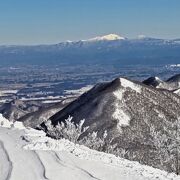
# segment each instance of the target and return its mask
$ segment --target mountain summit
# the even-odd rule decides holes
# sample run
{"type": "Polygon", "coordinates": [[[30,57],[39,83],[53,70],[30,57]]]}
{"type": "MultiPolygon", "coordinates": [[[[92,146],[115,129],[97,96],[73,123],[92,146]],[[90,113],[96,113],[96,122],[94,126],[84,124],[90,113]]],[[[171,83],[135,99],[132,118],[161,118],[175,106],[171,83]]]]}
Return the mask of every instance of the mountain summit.
{"type": "Polygon", "coordinates": [[[124,157],[128,159],[138,161],[143,164],[147,164],[171,172],[176,172],[175,163],[176,153],[175,155],[177,126],[180,120],[180,97],[173,93],[167,90],[163,90],[148,86],[140,82],[131,80],[124,78],[118,78],[110,82],[102,83],[98,84],[60,111],[50,118],[51,123],[55,126],[59,123],[64,121],[69,115],[73,117],[73,121],[76,125],[83,119],[85,119],[84,126],[89,127],[80,138],[84,138],[95,131],[99,137],[102,137],[105,131],[107,131],[107,142],[108,146],[102,147],[107,151],[110,146],[113,154],[124,157]]]}
{"type": "Polygon", "coordinates": [[[125,38],[115,34],[107,34],[109,35],[94,37],[96,38],[88,39],[91,41],[101,41],[108,40],[106,41],[120,40],[124,40],[125,38]]]}
{"type": "Polygon", "coordinates": [[[180,74],[177,74],[173,76],[172,77],[165,81],[162,80],[157,77],[151,77],[143,81],[144,84],[157,88],[166,89],[176,93],[176,94],[180,95],[180,74]]]}

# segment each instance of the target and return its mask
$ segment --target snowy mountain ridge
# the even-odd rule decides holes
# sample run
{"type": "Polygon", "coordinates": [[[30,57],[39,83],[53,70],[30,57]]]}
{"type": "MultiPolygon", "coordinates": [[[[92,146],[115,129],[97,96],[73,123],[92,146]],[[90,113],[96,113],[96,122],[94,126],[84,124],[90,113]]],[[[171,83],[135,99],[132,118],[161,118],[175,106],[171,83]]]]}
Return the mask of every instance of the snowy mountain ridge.
{"type": "Polygon", "coordinates": [[[105,41],[103,40],[110,41],[119,40],[123,40],[127,39],[123,37],[115,34],[107,34],[109,35],[100,36],[93,38],[92,38],[86,41],[105,41]]]}
{"type": "Polygon", "coordinates": [[[147,64],[179,64],[179,59],[180,43],[176,40],[170,40],[146,37],[131,39],[114,34],[108,34],[110,35],[101,36],[85,40],[70,41],[57,43],[58,44],[41,45],[7,46],[0,46],[0,54],[3,64],[12,66],[17,63],[24,64],[29,64],[31,61],[31,64],[50,64],[69,63],[67,64],[76,63],[100,63],[110,62],[115,65],[120,64],[147,64]]]}
{"type": "Polygon", "coordinates": [[[180,95],[179,93],[180,85],[180,74],[177,74],[164,81],[157,77],[151,77],[143,81],[144,84],[154,87],[158,89],[165,89],[173,92],[180,95]]]}
{"type": "MultiPolygon", "coordinates": [[[[90,127],[80,136],[83,140],[90,133],[97,132],[99,137],[103,137],[104,131],[107,131],[107,143],[112,146],[112,150],[115,155],[122,156],[128,159],[137,161],[141,163],[165,170],[171,172],[176,172],[176,165],[173,163],[176,156],[173,150],[176,144],[174,140],[170,142],[168,148],[172,147],[171,152],[171,159],[168,154],[164,155],[161,147],[166,147],[166,142],[170,138],[176,139],[175,128],[177,125],[177,120],[180,116],[180,97],[170,91],[149,86],[144,83],[120,77],[110,82],[100,83],[96,85],[90,90],[82,95],[50,118],[52,125],[56,128],[56,124],[63,122],[69,115],[73,117],[72,121],[77,124],[85,118],[84,127],[90,127]],[[121,152],[126,152],[125,155],[121,152]]],[[[173,86],[177,84],[178,76],[175,77],[170,79],[173,86]]],[[[104,145],[103,151],[108,151],[109,146],[104,145]]],[[[44,122],[41,127],[49,127],[44,122]]],[[[44,130],[50,135],[47,128],[44,130]]],[[[156,81],[160,79],[156,78],[152,79],[156,81]]],[[[58,136],[54,137],[58,139],[58,136]]]]}

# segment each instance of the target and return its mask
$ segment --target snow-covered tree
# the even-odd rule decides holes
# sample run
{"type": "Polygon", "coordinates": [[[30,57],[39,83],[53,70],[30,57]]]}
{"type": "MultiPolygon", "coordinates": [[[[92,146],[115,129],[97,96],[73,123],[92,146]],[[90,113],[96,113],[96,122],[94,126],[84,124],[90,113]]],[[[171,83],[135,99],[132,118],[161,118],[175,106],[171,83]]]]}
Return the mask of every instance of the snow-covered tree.
{"type": "Polygon", "coordinates": [[[47,121],[46,124],[48,131],[49,135],[57,139],[62,138],[64,138],[70,140],[72,142],[77,143],[78,139],[79,139],[80,135],[86,131],[88,127],[83,127],[84,121],[85,120],[82,120],[78,123],[80,124],[76,124],[72,121],[72,117],[70,116],[64,121],[66,122],[57,123],[59,124],[54,127],[51,123],[51,121],[47,121]]]}

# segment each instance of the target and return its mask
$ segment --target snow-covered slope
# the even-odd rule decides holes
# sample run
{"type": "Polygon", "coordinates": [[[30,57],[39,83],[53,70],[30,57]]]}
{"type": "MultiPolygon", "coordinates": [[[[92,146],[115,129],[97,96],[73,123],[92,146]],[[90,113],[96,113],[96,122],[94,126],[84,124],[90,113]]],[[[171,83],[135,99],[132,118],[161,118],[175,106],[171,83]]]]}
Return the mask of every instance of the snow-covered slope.
{"type": "MultiPolygon", "coordinates": [[[[157,89],[146,85],[142,83],[124,78],[117,78],[111,82],[101,83],[96,85],[89,91],[81,96],[59,112],[50,118],[51,121],[54,126],[68,118],[69,115],[73,117],[73,121],[77,124],[83,119],[85,118],[84,127],[89,127],[81,136],[79,140],[85,138],[91,133],[96,132],[99,137],[102,137],[105,131],[107,131],[107,139],[109,146],[111,146],[114,154],[124,157],[130,160],[134,160],[144,164],[152,166],[169,171],[169,172],[176,171],[175,160],[176,156],[173,149],[176,147],[176,131],[177,121],[179,121],[180,113],[180,97],[170,91],[157,89]],[[168,152],[165,145],[168,143],[168,148],[173,147],[168,152]],[[167,141],[171,138],[174,141],[167,141]],[[125,150],[125,156],[123,153],[125,150]]],[[[103,150],[108,152],[108,146],[104,145],[103,150]]],[[[47,133],[51,134],[47,130],[47,133]]]]}
{"type": "Polygon", "coordinates": [[[45,136],[45,133],[37,130],[29,129],[21,130],[4,128],[0,127],[0,179],[3,180],[55,180],[89,180],[93,179],[102,180],[178,180],[180,177],[151,167],[141,165],[137,162],[133,162],[116,157],[112,155],[98,152],[87,148],[83,146],[76,145],[66,140],[54,140],[45,136]]]}

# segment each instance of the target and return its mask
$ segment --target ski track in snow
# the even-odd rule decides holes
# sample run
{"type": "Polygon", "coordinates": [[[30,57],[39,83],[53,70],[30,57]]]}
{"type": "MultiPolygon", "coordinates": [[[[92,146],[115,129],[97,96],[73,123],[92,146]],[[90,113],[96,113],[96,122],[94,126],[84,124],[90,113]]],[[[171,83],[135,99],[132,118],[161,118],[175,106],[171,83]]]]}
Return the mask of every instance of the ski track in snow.
{"type": "Polygon", "coordinates": [[[73,180],[180,180],[180,177],[148,166],[143,166],[136,162],[133,162],[118,158],[112,155],[91,150],[83,146],[76,145],[66,140],[57,141],[47,137],[46,138],[44,133],[42,132],[30,129],[20,130],[13,128],[9,129],[0,127],[0,180],[73,180]],[[24,149],[21,147],[30,147],[33,149],[24,149]]]}
{"type": "MultiPolygon", "coordinates": [[[[25,149],[34,150],[45,150],[46,154],[46,159],[51,153],[51,160],[49,159],[48,161],[58,161],[58,163],[70,173],[78,172],[74,174],[78,174],[85,175],[86,172],[85,180],[86,178],[102,180],[106,179],[109,180],[109,179],[113,180],[118,179],[136,180],[155,179],[163,180],[167,179],[169,180],[180,179],[180,178],[173,174],[170,174],[164,171],[150,167],[140,165],[139,163],[126,160],[116,157],[113,155],[91,150],[87,147],[74,144],[65,139],[57,140],[52,139],[48,137],[45,137],[43,133],[37,138],[32,134],[38,132],[33,131],[27,136],[26,135],[23,137],[29,141],[28,145],[24,146],[25,149]],[[103,163],[105,167],[107,165],[109,168],[102,167],[103,172],[107,173],[108,176],[100,174],[96,169],[92,169],[92,166],[96,166],[100,169],[103,163]],[[89,166],[85,167],[83,162],[79,162],[82,160],[86,160],[94,164],[92,164],[89,169],[89,166]],[[78,162],[73,158],[68,155],[71,154],[79,158],[78,162]],[[108,173],[108,171],[113,171],[111,170],[115,171],[115,177],[108,173]],[[61,155],[63,151],[69,154],[65,154],[63,153],[64,156],[61,155]],[[52,160],[52,156],[54,156],[54,160],[52,160]],[[107,172],[104,168],[107,168],[107,172]],[[97,166],[98,162],[100,164],[97,166]]],[[[62,167],[61,170],[62,172],[62,167]]]]}
{"type": "Polygon", "coordinates": [[[82,173],[84,173],[90,177],[91,178],[97,180],[102,180],[98,178],[93,175],[86,170],[80,167],[73,163],[73,165],[68,164],[60,158],[60,154],[59,154],[56,152],[54,152],[55,155],[59,162],[60,163],[65,167],[67,167],[71,169],[76,170],[76,169],[82,171],[82,173]]]}
{"type": "Polygon", "coordinates": [[[34,151],[34,152],[37,157],[37,158],[39,161],[42,167],[42,171],[43,179],[45,180],[49,180],[46,176],[46,169],[38,153],[39,152],[34,151]]]}
{"type": "Polygon", "coordinates": [[[1,171],[0,171],[3,175],[2,176],[2,180],[10,180],[13,167],[12,161],[11,161],[8,153],[4,146],[4,144],[0,139],[0,156],[1,154],[0,158],[0,162],[7,162],[5,163],[1,163],[0,168],[1,171]],[[4,161],[3,159],[4,157],[4,161]]]}

